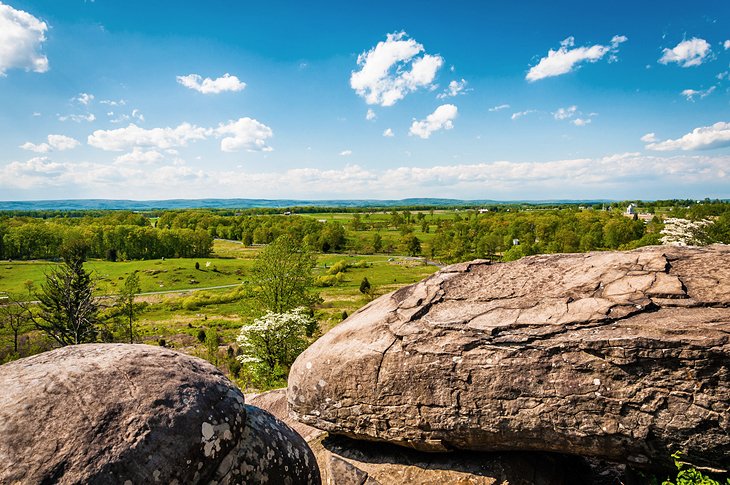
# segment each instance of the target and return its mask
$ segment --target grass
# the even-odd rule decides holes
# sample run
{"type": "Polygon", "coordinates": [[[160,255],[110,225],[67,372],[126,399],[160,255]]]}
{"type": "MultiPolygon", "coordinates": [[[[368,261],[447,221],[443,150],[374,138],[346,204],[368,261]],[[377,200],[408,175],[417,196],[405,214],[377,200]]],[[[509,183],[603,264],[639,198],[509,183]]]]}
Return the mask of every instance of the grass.
{"type": "MultiPolygon", "coordinates": [[[[142,295],[139,300],[149,303],[136,322],[136,329],[142,342],[156,344],[163,338],[168,345],[194,355],[204,356],[205,348],[196,338],[200,329],[216,328],[219,334],[222,352],[229,345],[233,344],[241,326],[251,313],[251,303],[244,300],[206,305],[196,309],[185,309],[183,304],[189,296],[188,290],[210,287],[234,285],[226,288],[204,291],[214,297],[234,291],[241,282],[245,283],[259,248],[245,247],[239,243],[215,240],[214,255],[206,259],[172,259],[124,262],[88,261],[85,267],[94,274],[97,282],[97,295],[114,294],[130,272],[139,271],[141,291],[154,294],[142,295]],[[194,269],[197,261],[201,269],[194,269]]],[[[336,263],[343,260],[351,265],[364,261],[367,267],[348,268],[337,285],[325,288],[311,288],[319,293],[323,301],[314,310],[322,332],[326,332],[341,321],[343,312],[351,314],[368,302],[369,298],[358,291],[363,277],[367,277],[377,295],[385,294],[405,285],[414,283],[438,269],[415,259],[398,256],[325,254],[318,256],[314,276],[324,275],[336,263]]],[[[45,279],[45,273],[58,263],[43,261],[5,262],[0,266],[0,291],[29,297],[23,282],[31,280],[37,290],[45,279]]],[[[7,352],[12,344],[12,335],[8,328],[0,328],[0,353],[7,352]]],[[[34,330],[25,334],[28,349],[44,337],[34,330]]]]}

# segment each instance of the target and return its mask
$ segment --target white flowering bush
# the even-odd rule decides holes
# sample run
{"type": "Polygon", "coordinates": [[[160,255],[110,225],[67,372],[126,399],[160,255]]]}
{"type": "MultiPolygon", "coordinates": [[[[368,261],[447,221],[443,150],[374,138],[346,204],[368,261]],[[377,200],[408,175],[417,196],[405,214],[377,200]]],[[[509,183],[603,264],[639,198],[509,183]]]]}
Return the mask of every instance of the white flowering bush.
{"type": "Polygon", "coordinates": [[[305,308],[301,307],[288,312],[281,313],[269,312],[249,324],[242,327],[237,340],[241,353],[238,359],[243,364],[259,363],[264,364],[272,372],[277,368],[284,367],[288,369],[297,357],[307,346],[307,329],[317,324],[305,308]]]}

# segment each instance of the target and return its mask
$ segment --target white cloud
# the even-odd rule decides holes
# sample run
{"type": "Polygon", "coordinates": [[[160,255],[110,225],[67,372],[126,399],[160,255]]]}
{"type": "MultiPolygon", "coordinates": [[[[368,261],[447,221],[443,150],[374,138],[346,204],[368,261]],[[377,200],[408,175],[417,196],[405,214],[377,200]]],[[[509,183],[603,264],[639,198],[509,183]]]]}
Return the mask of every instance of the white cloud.
{"type": "Polygon", "coordinates": [[[95,114],[90,113],[85,114],[79,114],[61,115],[57,115],[59,121],[63,122],[67,121],[71,121],[79,123],[83,121],[92,122],[96,120],[95,114]]]}
{"type": "Polygon", "coordinates": [[[376,113],[371,109],[368,109],[366,115],[366,120],[371,121],[376,119],[377,117],[376,113]]]}
{"type": "Polygon", "coordinates": [[[224,124],[222,123],[213,131],[216,136],[223,137],[220,145],[223,152],[234,152],[243,149],[250,151],[264,151],[266,152],[274,150],[265,143],[269,138],[273,137],[273,132],[271,128],[256,120],[248,117],[244,117],[224,124]]]}
{"type": "Polygon", "coordinates": [[[145,129],[131,123],[127,127],[111,130],[96,130],[89,136],[87,141],[89,145],[107,151],[120,151],[129,150],[135,147],[152,147],[163,149],[184,146],[190,141],[205,139],[209,130],[187,123],[183,123],[176,127],[145,129]]]}
{"type": "Polygon", "coordinates": [[[677,139],[670,139],[662,141],[654,141],[645,146],[648,149],[658,151],[683,150],[700,150],[724,147],[730,146],[730,123],[726,122],[719,122],[709,126],[699,127],[677,139]]]}
{"type": "Polygon", "coordinates": [[[17,68],[40,73],[47,72],[50,67],[46,56],[40,52],[41,46],[46,39],[45,34],[48,28],[45,22],[24,11],[15,9],[7,5],[0,3],[0,77],[6,76],[6,70],[17,68]]]}
{"type": "Polygon", "coordinates": [[[384,130],[383,135],[385,137],[393,137],[394,135],[394,133],[392,129],[390,128],[386,128],[388,129],[384,130]]]}
{"type": "Polygon", "coordinates": [[[705,59],[709,57],[711,53],[711,49],[710,45],[706,40],[699,38],[694,38],[680,42],[673,49],[664,48],[662,57],[657,61],[664,65],[674,62],[684,68],[701,65],[705,59]]]}
{"type": "Polygon", "coordinates": [[[536,110],[527,110],[519,112],[516,112],[511,115],[511,120],[513,120],[513,121],[532,113],[536,113],[536,110]]]}
{"type": "Polygon", "coordinates": [[[447,88],[444,92],[437,95],[437,98],[442,99],[450,97],[454,97],[466,93],[466,89],[467,81],[464,79],[459,80],[461,81],[452,80],[449,84],[447,88]]]}
{"type": "Polygon", "coordinates": [[[424,54],[418,57],[424,51],[424,47],[413,39],[408,38],[405,32],[387,34],[386,41],[381,41],[372,49],[359,55],[357,60],[360,70],[351,72],[350,84],[359,96],[363,97],[367,103],[372,105],[391,106],[411,92],[423,87],[431,87],[437,72],[443,66],[443,59],[437,55],[424,54]]]}
{"type": "Polygon", "coordinates": [[[350,150],[344,150],[339,153],[340,156],[348,156],[352,155],[352,151],[350,150]]]}
{"type": "MultiPolygon", "coordinates": [[[[266,144],[266,140],[273,136],[273,131],[267,126],[254,119],[246,117],[220,124],[215,128],[205,128],[187,123],[183,123],[174,128],[169,127],[144,129],[131,122],[127,127],[111,130],[96,130],[88,138],[88,145],[107,151],[123,151],[135,148],[156,148],[162,150],[186,146],[188,142],[207,139],[212,136],[221,138],[220,147],[223,152],[233,152],[243,149],[250,151],[272,151],[271,147],[266,144]]],[[[132,115],[139,119],[144,119],[138,111],[134,110],[132,115]]]]}
{"type": "Polygon", "coordinates": [[[428,139],[433,132],[444,129],[449,130],[453,128],[453,121],[456,117],[458,113],[457,107],[452,104],[445,104],[436,108],[434,112],[428,115],[425,120],[417,121],[413,121],[408,134],[417,136],[423,139],[428,139]]]}
{"type": "Polygon", "coordinates": [[[597,44],[592,46],[572,48],[575,43],[572,36],[563,40],[560,47],[557,51],[550,49],[547,56],[540,59],[537,65],[533,66],[528,72],[525,79],[532,82],[549,77],[557,76],[571,72],[583,62],[587,62],[594,63],[603,58],[606,54],[610,54],[609,59],[610,62],[615,61],[619,44],[628,41],[627,37],[618,35],[613,37],[608,45],[603,45],[597,44]]]}
{"type": "Polygon", "coordinates": [[[144,115],[137,109],[133,109],[132,114],[132,118],[139,120],[140,122],[144,122],[145,120],[144,115]]]}
{"type": "Polygon", "coordinates": [[[657,138],[655,133],[651,132],[644,135],[640,138],[640,140],[646,143],[652,143],[657,141],[657,138]]]}
{"type": "Polygon", "coordinates": [[[76,97],[71,100],[74,101],[85,106],[88,106],[95,97],[93,94],[85,93],[78,93],[80,94],[76,97]]]}
{"type": "Polygon", "coordinates": [[[688,101],[695,101],[695,97],[702,99],[714,92],[717,86],[712,86],[709,88],[704,90],[684,89],[680,94],[685,97],[688,101]]]}
{"type": "Polygon", "coordinates": [[[131,115],[123,113],[115,114],[114,111],[107,112],[107,117],[108,115],[110,123],[121,123],[129,121],[130,119],[134,119],[140,122],[144,122],[145,118],[143,114],[137,109],[133,109],[131,115]]]}
{"type": "Polygon", "coordinates": [[[131,164],[135,165],[140,164],[144,164],[148,165],[160,162],[164,159],[164,155],[155,150],[143,150],[136,146],[131,152],[119,156],[114,159],[117,164],[131,164]]]}
{"type": "Polygon", "coordinates": [[[591,123],[593,121],[589,118],[577,118],[570,121],[570,122],[576,126],[586,126],[586,125],[591,123]]]}
{"type": "Polygon", "coordinates": [[[452,196],[458,198],[484,198],[485,194],[500,198],[590,198],[614,196],[618,193],[627,198],[635,198],[637,193],[649,187],[667,187],[660,195],[667,198],[676,193],[677,187],[705,194],[724,189],[730,181],[730,156],[650,156],[637,153],[622,153],[603,157],[531,162],[497,161],[424,167],[402,166],[380,171],[368,170],[355,165],[329,170],[307,168],[262,172],[235,170],[209,170],[195,169],[184,164],[156,166],[144,164],[58,163],[43,157],[0,165],[0,189],[4,194],[25,193],[31,188],[48,194],[51,189],[82,191],[90,197],[121,198],[240,197],[241,187],[246,187],[247,197],[273,198],[285,192],[288,197],[315,198],[348,198],[367,197],[388,198],[452,196]]]}
{"type": "Polygon", "coordinates": [[[242,90],[246,87],[246,83],[240,81],[237,76],[226,73],[223,76],[216,79],[212,79],[208,77],[204,79],[199,74],[191,74],[184,76],[177,76],[176,78],[178,83],[188,88],[199,92],[203,94],[218,94],[222,92],[237,92],[242,90]]]}
{"type": "Polygon", "coordinates": [[[569,119],[576,115],[577,111],[577,106],[574,105],[567,108],[559,108],[556,112],[552,113],[556,120],[564,120],[569,119]]]}
{"type": "Polygon", "coordinates": [[[102,100],[98,103],[105,105],[112,106],[122,106],[126,105],[126,100],[122,99],[118,100],[102,100]]]}
{"type": "Polygon", "coordinates": [[[502,110],[507,109],[511,107],[509,104],[501,104],[488,109],[489,112],[497,112],[502,110]]]}
{"type": "Polygon", "coordinates": [[[730,49],[730,40],[725,40],[723,44],[724,49],[726,50],[730,49]]]}
{"type": "Polygon", "coordinates": [[[24,143],[20,148],[38,153],[47,153],[51,151],[61,151],[73,149],[81,143],[73,138],[63,135],[50,134],[47,138],[47,142],[36,144],[29,142],[24,143]]]}

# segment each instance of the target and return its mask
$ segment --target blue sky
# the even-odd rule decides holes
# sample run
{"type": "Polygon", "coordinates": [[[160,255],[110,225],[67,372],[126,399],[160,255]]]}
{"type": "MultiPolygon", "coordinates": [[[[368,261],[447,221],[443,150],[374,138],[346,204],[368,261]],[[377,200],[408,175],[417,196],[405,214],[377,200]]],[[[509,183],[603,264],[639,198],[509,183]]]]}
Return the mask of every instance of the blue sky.
{"type": "Polygon", "coordinates": [[[96,0],[14,1],[0,3],[0,201],[64,198],[154,199],[220,197],[313,199],[435,197],[512,199],[730,197],[730,3],[723,1],[685,2],[610,2],[370,2],[345,6],[342,2],[156,2],[96,0]]]}

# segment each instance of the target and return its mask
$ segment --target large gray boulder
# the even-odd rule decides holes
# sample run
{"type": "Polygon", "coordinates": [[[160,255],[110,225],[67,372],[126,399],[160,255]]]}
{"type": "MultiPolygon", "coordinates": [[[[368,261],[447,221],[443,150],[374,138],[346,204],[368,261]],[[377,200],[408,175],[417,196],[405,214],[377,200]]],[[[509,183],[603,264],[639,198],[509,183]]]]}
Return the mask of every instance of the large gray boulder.
{"type": "Polygon", "coordinates": [[[682,450],[687,461],[723,470],[730,462],[730,316],[730,247],[717,245],[705,248],[650,247],[632,251],[532,256],[512,263],[494,264],[478,261],[450,266],[423,281],[376,300],[327,333],[297,359],[290,373],[288,395],[291,412],[302,422],[324,430],[362,440],[384,441],[422,450],[538,450],[590,456],[648,466],[666,464],[673,450],[682,450]]]}
{"type": "Polygon", "coordinates": [[[266,475],[287,478],[278,483],[319,483],[318,472],[311,451],[301,438],[273,417],[254,408],[246,408],[242,393],[213,366],[202,360],[163,348],[144,345],[110,344],[90,344],[66,347],[0,366],[0,483],[178,484],[219,482],[224,483],[245,483],[266,475]]]}

